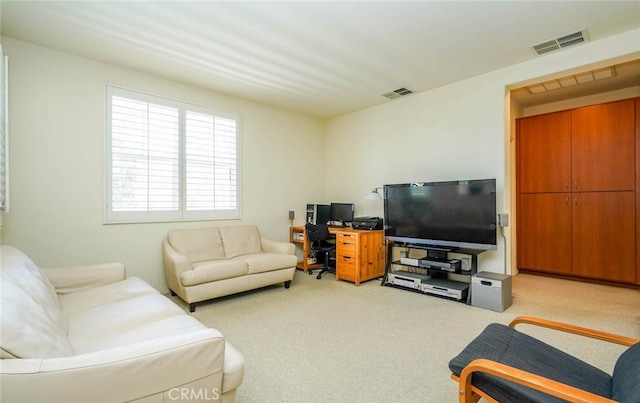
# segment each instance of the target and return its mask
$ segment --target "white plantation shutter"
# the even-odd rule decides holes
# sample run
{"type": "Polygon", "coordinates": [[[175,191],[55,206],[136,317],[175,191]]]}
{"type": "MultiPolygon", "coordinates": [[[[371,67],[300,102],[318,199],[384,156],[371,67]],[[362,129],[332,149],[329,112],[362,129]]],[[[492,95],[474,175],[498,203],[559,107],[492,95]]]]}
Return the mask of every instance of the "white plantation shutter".
{"type": "Polygon", "coordinates": [[[191,211],[214,210],[234,210],[237,204],[236,189],[237,178],[236,163],[237,156],[236,151],[236,119],[220,117],[187,111],[186,118],[186,188],[187,210],[191,211]]]}
{"type": "Polygon", "coordinates": [[[204,108],[108,86],[107,91],[108,102],[107,149],[109,165],[107,169],[107,199],[106,222],[167,221],[193,219],[240,218],[238,187],[238,115],[204,108]]]}
{"type": "Polygon", "coordinates": [[[179,187],[178,174],[179,150],[178,109],[136,101],[114,96],[112,100],[112,129],[111,133],[112,173],[112,210],[117,211],[179,211],[179,187]]]}

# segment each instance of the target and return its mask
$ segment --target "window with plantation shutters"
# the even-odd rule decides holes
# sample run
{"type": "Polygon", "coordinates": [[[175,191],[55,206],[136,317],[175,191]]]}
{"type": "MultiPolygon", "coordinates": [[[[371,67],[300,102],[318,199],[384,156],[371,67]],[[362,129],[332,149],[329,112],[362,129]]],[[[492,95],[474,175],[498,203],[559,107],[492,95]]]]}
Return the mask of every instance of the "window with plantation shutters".
{"type": "Polygon", "coordinates": [[[202,107],[115,87],[107,86],[107,132],[106,207],[105,222],[141,222],[240,218],[239,193],[239,118],[237,114],[202,107]]]}

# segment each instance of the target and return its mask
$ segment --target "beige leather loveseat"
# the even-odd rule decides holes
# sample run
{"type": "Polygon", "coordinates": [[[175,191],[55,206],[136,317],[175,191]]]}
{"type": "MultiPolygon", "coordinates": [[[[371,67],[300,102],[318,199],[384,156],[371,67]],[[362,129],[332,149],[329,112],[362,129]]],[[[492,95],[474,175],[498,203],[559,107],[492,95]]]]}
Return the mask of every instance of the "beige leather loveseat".
{"type": "Polygon", "coordinates": [[[294,244],[262,238],[257,227],[253,225],[242,226],[216,227],[182,230],[171,230],[163,243],[163,259],[167,284],[171,291],[190,304],[190,311],[194,313],[197,302],[284,282],[285,288],[289,288],[297,262],[294,244]]]}
{"type": "Polygon", "coordinates": [[[19,250],[6,245],[1,247],[0,288],[1,329],[0,336],[0,389],[2,402],[117,402],[132,401],[157,402],[180,401],[233,401],[236,389],[243,381],[244,358],[217,330],[205,326],[141,279],[133,277],[126,278],[124,267],[116,263],[73,268],[41,269],[19,250]]]}

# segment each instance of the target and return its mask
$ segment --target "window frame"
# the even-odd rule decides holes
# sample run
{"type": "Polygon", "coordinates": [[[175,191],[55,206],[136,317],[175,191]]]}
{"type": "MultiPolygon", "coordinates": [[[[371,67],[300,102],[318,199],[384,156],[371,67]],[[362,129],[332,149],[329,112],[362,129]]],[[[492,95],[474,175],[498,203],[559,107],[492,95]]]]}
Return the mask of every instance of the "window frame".
{"type": "Polygon", "coordinates": [[[230,220],[242,218],[241,169],[241,123],[240,114],[216,108],[200,105],[112,85],[105,84],[105,105],[103,181],[104,185],[103,210],[103,224],[146,223],[215,220],[230,220]],[[178,210],[167,210],[113,211],[112,206],[113,195],[112,178],[113,163],[112,158],[112,104],[113,96],[178,109],[178,135],[179,139],[178,152],[178,210]],[[236,175],[235,188],[235,208],[230,209],[196,210],[187,210],[186,177],[186,119],[187,111],[235,121],[235,171],[236,175]]]}

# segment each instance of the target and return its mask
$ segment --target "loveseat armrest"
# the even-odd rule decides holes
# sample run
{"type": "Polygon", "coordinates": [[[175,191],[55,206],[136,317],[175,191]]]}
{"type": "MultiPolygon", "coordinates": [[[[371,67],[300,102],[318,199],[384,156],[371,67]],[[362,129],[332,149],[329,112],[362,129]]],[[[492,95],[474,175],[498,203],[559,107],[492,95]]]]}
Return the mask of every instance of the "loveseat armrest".
{"type": "Polygon", "coordinates": [[[271,240],[272,239],[263,238],[261,239],[262,247],[263,251],[269,253],[275,253],[291,255],[295,255],[295,248],[294,244],[287,242],[271,240]]]}
{"type": "Polygon", "coordinates": [[[184,271],[191,270],[193,266],[190,260],[185,256],[181,254],[173,248],[166,238],[164,239],[162,244],[163,260],[163,264],[166,272],[177,276],[184,271]]]}
{"type": "MultiPolygon", "coordinates": [[[[166,402],[180,393],[174,389],[185,387],[190,384],[196,384],[207,392],[213,401],[218,401],[214,397],[222,394],[222,388],[225,342],[223,337],[216,329],[204,329],[187,333],[169,336],[100,351],[67,357],[46,359],[2,359],[0,378],[3,388],[3,400],[12,401],[84,402],[99,401],[130,401],[161,394],[166,402]]],[[[196,391],[202,395],[204,390],[196,391]]]]}
{"type": "Polygon", "coordinates": [[[112,262],[114,263],[108,263],[80,266],[53,268],[43,268],[42,270],[56,290],[57,294],[65,294],[121,281],[126,279],[126,272],[123,263],[112,262]]]}

